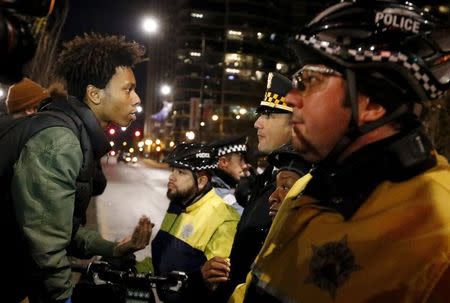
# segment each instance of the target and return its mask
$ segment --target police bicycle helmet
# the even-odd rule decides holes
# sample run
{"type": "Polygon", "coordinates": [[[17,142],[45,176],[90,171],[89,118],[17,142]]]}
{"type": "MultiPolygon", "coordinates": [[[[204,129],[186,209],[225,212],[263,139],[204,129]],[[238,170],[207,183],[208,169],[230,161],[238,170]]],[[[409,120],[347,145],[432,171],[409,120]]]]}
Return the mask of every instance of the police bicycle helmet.
{"type": "Polygon", "coordinates": [[[448,25],[444,25],[436,18],[408,2],[403,3],[386,0],[356,0],[342,2],[332,6],[320,13],[295,36],[291,44],[302,65],[317,64],[329,66],[342,74],[347,84],[347,98],[351,103],[352,116],[348,133],[331,153],[336,157],[352,142],[359,136],[387,123],[408,115],[414,114],[418,104],[423,101],[436,99],[442,96],[450,87],[450,29],[448,25]],[[363,126],[358,126],[358,109],[357,94],[358,90],[384,106],[388,112],[382,119],[363,126]]]}
{"type": "Polygon", "coordinates": [[[203,171],[211,171],[217,167],[217,163],[214,152],[214,149],[206,145],[201,144],[197,143],[182,143],[177,145],[173,151],[168,155],[165,161],[168,164],[173,167],[177,167],[181,168],[188,169],[194,172],[203,171]]]}

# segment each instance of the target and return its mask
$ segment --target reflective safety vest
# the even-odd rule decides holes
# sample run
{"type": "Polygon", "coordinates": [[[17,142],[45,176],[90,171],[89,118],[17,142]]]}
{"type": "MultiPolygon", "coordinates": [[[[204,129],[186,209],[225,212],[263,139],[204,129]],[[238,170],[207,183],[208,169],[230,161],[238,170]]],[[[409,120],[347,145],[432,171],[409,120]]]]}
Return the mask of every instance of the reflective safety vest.
{"type": "Polygon", "coordinates": [[[162,223],[161,228],[152,243],[152,257],[155,274],[159,275],[163,275],[171,271],[183,271],[187,273],[198,270],[203,263],[213,257],[217,256],[225,258],[229,256],[239,218],[239,214],[232,207],[228,205],[212,189],[199,200],[180,213],[175,212],[175,205],[170,206],[162,223]]]}

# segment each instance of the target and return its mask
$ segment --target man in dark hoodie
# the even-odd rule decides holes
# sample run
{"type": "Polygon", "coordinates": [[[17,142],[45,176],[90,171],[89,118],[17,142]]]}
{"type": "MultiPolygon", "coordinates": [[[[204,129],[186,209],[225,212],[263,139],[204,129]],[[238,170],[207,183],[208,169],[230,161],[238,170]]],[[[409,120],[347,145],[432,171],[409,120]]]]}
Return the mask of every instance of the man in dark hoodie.
{"type": "Polygon", "coordinates": [[[57,72],[66,83],[70,96],[56,99],[45,107],[44,112],[22,118],[12,125],[2,139],[2,146],[9,146],[4,151],[2,166],[0,170],[2,183],[0,189],[6,210],[6,219],[2,221],[2,230],[8,230],[7,240],[8,250],[2,251],[1,257],[12,265],[6,265],[7,292],[2,294],[7,302],[16,302],[26,297],[31,302],[70,302],[73,286],[70,279],[71,271],[68,255],[85,256],[97,255],[108,256],[120,256],[143,248],[148,244],[151,231],[149,218],[142,217],[132,236],[128,239],[118,243],[104,240],[97,232],[88,230],[83,227],[86,220],[85,212],[94,190],[95,177],[98,172],[99,159],[107,153],[110,148],[104,130],[110,122],[125,127],[136,119],[137,105],[141,102],[135,91],[136,82],[131,68],[143,58],[143,48],[135,43],[126,42],[124,38],[87,34],[66,43],[57,63],[57,72]]]}

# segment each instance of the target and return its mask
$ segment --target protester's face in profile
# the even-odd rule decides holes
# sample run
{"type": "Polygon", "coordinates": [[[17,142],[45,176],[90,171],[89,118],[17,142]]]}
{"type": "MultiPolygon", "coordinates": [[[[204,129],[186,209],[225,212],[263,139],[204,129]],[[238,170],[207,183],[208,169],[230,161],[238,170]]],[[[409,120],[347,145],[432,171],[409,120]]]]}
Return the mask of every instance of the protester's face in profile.
{"type": "Polygon", "coordinates": [[[269,153],[278,148],[289,141],[291,136],[291,127],[290,122],[291,114],[287,113],[265,113],[260,115],[255,122],[253,126],[257,129],[258,143],[258,150],[265,153],[269,153]]]}
{"type": "Polygon", "coordinates": [[[183,203],[193,197],[197,191],[197,188],[195,182],[193,173],[189,169],[176,168],[172,168],[172,172],[171,172],[167,186],[167,194],[166,194],[170,201],[183,203]]]}
{"type": "Polygon", "coordinates": [[[349,108],[344,107],[343,103],[346,95],[345,90],[345,83],[342,77],[333,75],[326,75],[316,72],[308,72],[303,75],[305,87],[293,88],[286,97],[287,104],[293,108],[292,123],[292,143],[297,152],[306,160],[310,162],[316,162],[324,159],[344,135],[347,131],[350,119],[351,113],[349,108]]]}
{"type": "Polygon", "coordinates": [[[219,160],[219,168],[223,170],[231,176],[235,181],[239,181],[241,177],[242,177],[246,174],[245,173],[248,168],[243,155],[240,153],[233,153],[221,157],[219,160]]]}
{"type": "Polygon", "coordinates": [[[135,90],[136,86],[136,82],[133,71],[130,67],[117,67],[116,72],[103,90],[102,102],[101,103],[102,108],[100,114],[100,120],[107,123],[112,123],[124,127],[128,126],[132,121],[136,120],[137,107],[140,103],[140,99],[135,90]]]}
{"type": "Polygon", "coordinates": [[[269,214],[272,219],[273,220],[287,194],[296,181],[301,177],[299,174],[293,171],[283,170],[278,172],[276,179],[276,188],[269,198],[269,214]]]}

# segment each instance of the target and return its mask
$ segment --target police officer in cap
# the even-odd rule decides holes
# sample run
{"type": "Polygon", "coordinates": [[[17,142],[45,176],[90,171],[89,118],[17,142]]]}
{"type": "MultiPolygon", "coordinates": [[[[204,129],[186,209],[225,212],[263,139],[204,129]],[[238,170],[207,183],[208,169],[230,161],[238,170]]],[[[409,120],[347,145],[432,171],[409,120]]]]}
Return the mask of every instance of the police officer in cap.
{"type": "MultiPolygon", "coordinates": [[[[243,283],[252,263],[264,242],[272,221],[269,215],[268,198],[275,188],[274,166],[268,166],[263,174],[257,176],[250,183],[244,183],[242,179],[236,190],[236,197],[245,197],[237,200],[245,208],[240,220],[230,256],[231,267],[229,267],[226,260],[215,259],[204,265],[212,271],[224,274],[230,272],[230,278],[224,283],[220,283],[212,295],[211,302],[226,302],[237,284],[243,283]]],[[[292,89],[292,81],[278,73],[269,73],[267,81],[267,87],[264,97],[257,110],[258,117],[254,125],[257,130],[258,140],[258,150],[267,154],[289,142],[291,135],[291,127],[290,123],[292,108],[286,104],[286,94],[292,89]]],[[[214,282],[224,282],[218,279],[214,282]]]]}
{"type": "Polygon", "coordinates": [[[212,183],[218,195],[222,197],[226,203],[232,206],[237,210],[239,214],[242,214],[243,207],[238,204],[234,195],[235,188],[241,178],[244,177],[247,172],[248,167],[244,157],[247,150],[247,136],[234,136],[216,141],[210,144],[216,150],[217,162],[217,169],[214,170],[214,174],[212,178],[212,183]]]}

